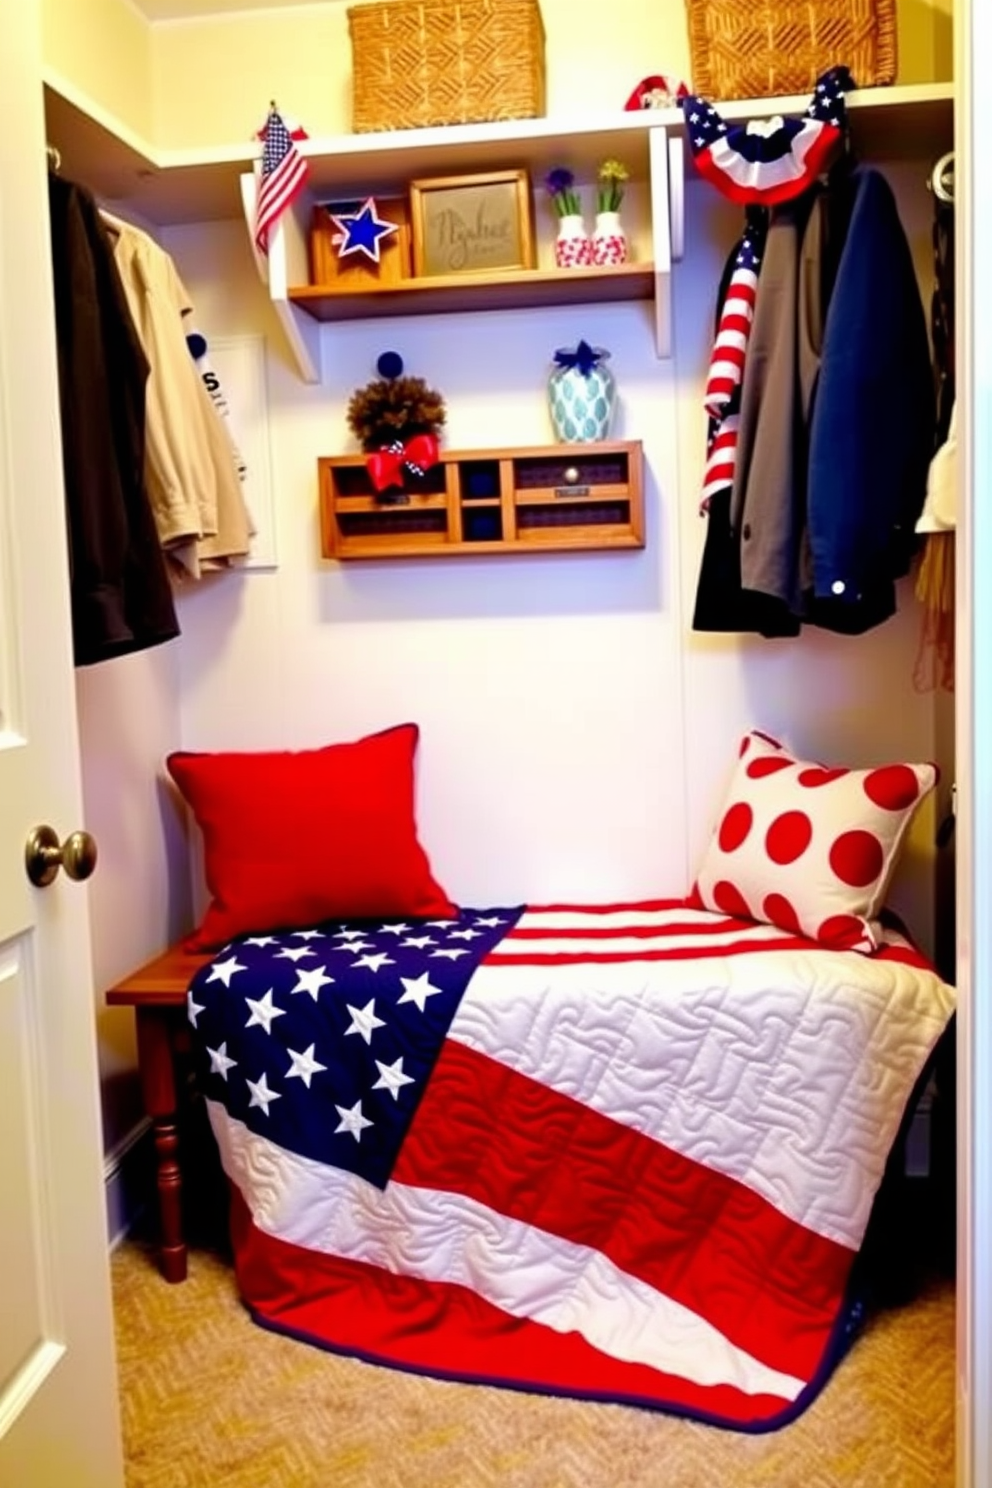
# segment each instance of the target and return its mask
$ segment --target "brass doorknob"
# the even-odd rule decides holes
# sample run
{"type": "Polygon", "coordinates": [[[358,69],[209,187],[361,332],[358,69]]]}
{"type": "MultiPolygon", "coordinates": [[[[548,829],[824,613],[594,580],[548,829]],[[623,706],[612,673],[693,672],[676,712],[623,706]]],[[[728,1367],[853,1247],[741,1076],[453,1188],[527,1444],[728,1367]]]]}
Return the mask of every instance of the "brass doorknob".
{"type": "Polygon", "coordinates": [[[78,881],[88,879],[97,863],[97,846],[94,838],[87,831],[74,831],[60,844],[57,833],[49,825],[42,825],[32,830],[26,842],[25,857],[27,874],[32,883],[39,887],[48,886],[54,879],[62,866],[69,877],[78,881]]]}

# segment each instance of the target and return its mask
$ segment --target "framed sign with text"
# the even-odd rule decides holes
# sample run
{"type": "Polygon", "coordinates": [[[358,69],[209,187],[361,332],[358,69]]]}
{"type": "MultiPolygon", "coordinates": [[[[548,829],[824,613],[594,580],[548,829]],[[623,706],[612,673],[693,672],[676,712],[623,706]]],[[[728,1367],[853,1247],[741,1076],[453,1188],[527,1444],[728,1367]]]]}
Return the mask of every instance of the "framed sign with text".
{"type": "Polygon", "coordinates": [[[415,179],[409,184],[414,277],[426,277],[493,273],[535,267],[531,196],[527,171],[513,169],[462,176],[415,179]]]}

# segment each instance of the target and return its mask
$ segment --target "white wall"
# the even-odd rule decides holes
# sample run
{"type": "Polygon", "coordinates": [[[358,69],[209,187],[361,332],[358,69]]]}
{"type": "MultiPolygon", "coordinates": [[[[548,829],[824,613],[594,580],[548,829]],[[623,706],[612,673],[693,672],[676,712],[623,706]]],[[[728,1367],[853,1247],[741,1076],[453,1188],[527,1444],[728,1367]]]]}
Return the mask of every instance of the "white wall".
{"type": "MultiPolygon", "coordinates": [[[[294,746],[343,739],[410,717],[421,723],[420,816],[423,838],[448,892],[464,902],[681,893],[689,885],[741,733],[758,724],[815,756],[857,764],[935,754],[933,699],[915,694],[911,683],[919,616],[906,585],[899,615],[863,638],[808,631],[794,641],[694,635],[690,620],[705,523],[697,516],[704,429],[700,406],[716,281],[738,220],[709,187],[689,186],[687,257],[676,273],[676,363],[654,357],[647,307],[622,305],[474,316],[441,316],[325,327],[330,374],[320,388],[303,387],[286,364],[280,334],[251,263],[244,230],[233,224],[172,230],[165,238],[193,295],[201,324],[217,334],[265,333],[270,345],[269,372],[279,565],[275,572],[219,576],[182,599],[181,730],[187,748],[294,746]],[[617,436],[643,439],[647,468],[648,547],[644,552],[332,564],[319,559],[316,459],[354,447],[343,417],[348,394],[372,375],[378,352],[390,347],[448,397],[451,448],[549,441],[543,382],[552,351],[581,337],[610,348],[623,402],[617,436]]],[[[931,812],[919,822],[894,899],[926,941],[931,937],[931,812]]],[[[918,169],[895,175],[925,275],[928,203],[918,169]]]]}
{"type": "Polygon", "coordinates": [[[81,751],[85,824],[98,843],[98,868],[87,886],[96,995],[105,1151],[111,1151],[121,1142],[142,1114],[135,1070],[134,1016],[130,1009],[105,1007],[102,991],[186,932],[190,922],[190,886],[183,824],[174,800],[160,782],[162,756],[180,743],[178,653],[182,639],[151,650],[77,670],[76,685],[81,751]]]}

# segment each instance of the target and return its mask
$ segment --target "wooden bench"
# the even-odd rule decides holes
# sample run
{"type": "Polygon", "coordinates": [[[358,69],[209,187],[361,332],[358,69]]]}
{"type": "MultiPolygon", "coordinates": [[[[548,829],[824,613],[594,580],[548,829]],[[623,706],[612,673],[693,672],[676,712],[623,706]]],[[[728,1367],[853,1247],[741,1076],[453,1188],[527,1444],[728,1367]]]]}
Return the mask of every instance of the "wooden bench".
{"type": "Polygon", "coordinates": [[[179,1084],[177,1078],[177,1056],[188,1047],[187,990],[194,973],[210,959],[210,954],[195,954],[177,945],[142,966],[106,991],[107,1004],[135,1007],[139,1067],[145,1111],[151,1119],[154,1143],[159,1214],[159,1263],[163,1276],[172,1283],[184,1280],[187,1273],[187,1248],[184,1235],[181,1198],[182,1188],[178,1128],[179,1084]]]}

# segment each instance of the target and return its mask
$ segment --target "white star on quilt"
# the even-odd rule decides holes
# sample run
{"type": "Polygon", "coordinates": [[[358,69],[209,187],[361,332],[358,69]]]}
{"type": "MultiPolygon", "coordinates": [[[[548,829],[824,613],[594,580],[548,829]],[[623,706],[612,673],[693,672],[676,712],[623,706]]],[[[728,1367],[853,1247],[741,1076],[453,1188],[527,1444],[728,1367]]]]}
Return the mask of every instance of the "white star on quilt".
{"type": "Polygon", "coordinates": [[[378,1018],[375,1013],[375,999],[373,998],[360,1010],[349,1004],[345,1004],[352,1017],[352,1022],[345,1031],[346,1036],[353,1033],[358,1033],[369,1046],[374,1028],[386,1026],[384,1021],[378,1018]]]}
{"type": "Polygon", "coordinates": [[[187,996],[188,1020],[193,1027],[197,1027],[197,1015],[204,1010],[205,1005],[201,1005],[195,1002],[192,991],[188,991],[187,996]]]}
{"type": "Polygon", "coordinates": [[[397,963],[384,952],[371,955],[364,955],[351,964],[354,968],[367,967],[377,973],[383,965],[393,965],[397,963]]]}
{"type": "Polygon", "coordinates": [[[362,938],[364,932],[356,929],[341,929],[335,932],[334,938],[347,939],[358,939],[362,938]]]}
{"type": "Polygon", "coordinates": [[[439,994],[443,989],[434,986],[429,979],[429,971],[415,979],[400,977],[404,990],[397,1003],[414,1002],[420,1011],[424,1011],[427,998],[432,995],[439,994]]]}
{"type": "Polygon", "coordinates": [[[424,923],[429,926],[441,928],[446,928],[456,923],[455,919],[450,918],[448,919],[443,919],[427,922],[424,923]]]}
{"type": "Polygon", "coordinates": [[[301,939],[308,940],[318,938],[323,938],[324,932],[314,929],[308,929],[306,930],[297,930],[290,932],[301,939]]]}
{"type": "Polygon", "coordinates": [[[374,948],[374,942],[370,942],[362,940],[356,940],[341,944],[328,947],[332,951],[341,951],[352,954],[356,954],[374,948]]]}
{"type": "Polygon", "coordinates": [[[453,939],[462,939],[469,940],[477,938],[481,935],[481,931],[470,928],[465,929],[450,931],[450,937],[453,939]]]}
{"type": "Polygon", "coordinates": [[[409,937],[401,943],[403,947],[410,947],[422,949],[427,946],[435,945],[436,941],[431,937],[427,936],[409,937]]]}
{"type": "Polygon", "coordinates": [[[275,1017],[284,1015],[285,1010],[280,1009],[272,1003],[273,990],[269,989],[261,999],[255,1000],[248,998],[244,999],[251,1010],[251,1016],[244,1027],[248,1028],[256,1024],[264,1027],[266,1033],[271,1033],[271,1024],[275,1017]]]}
{"type": "Polygon", "coordinates": [[[258,1106],[268,1115],[268,1107],[271,1102],[282,1097],[279,1093],[268,1088],[267,1081],[267,1076],[264,1070],[260,1078],[257,1082],[246,1080],[248,1087],[252,1093],[249,1108],[258,1106]]]}
{"type": "Polygon", "coordinates": [[[291,1068],[287,1071],[286,1078],[299,1077],[309,1090],[313,1074],[324,1071],[327,1067],[315,1059],[314,1054],[315,1046],[312,1042],[304,1052],[298,1052],[287,1048],[286,1052],[291,1056],[291,1068]]]}
{"type": "Polygon", "coordinates": [[[319,992],[323,986],[333,984],[334,978],[327,975],[324,965],[315,968],[303,969],[297,969],[297,984],[291,989],[291,993],[307,992],[316,1003],[319,992]]]}
{"type": "Polygon", "coordinates": [[[396,924],[385,924],[380,927],[381,933],[388,933],[398,935],[405,933],[413,927],[405,923],[398,923],[396,924]]]}
{"type": "Polygon", "coordinates": [[[284,947],[275,953],[275,957],[289,959],[295,962],[306,957],[312,957],[316,955],[315,951],[308,947],[284,947]]]}
{"type": "Polygon", "coordinates": [[[429,954],[433,958],[445,957],[454,960],[461,956],[469,954],[468,950],[461,948],[441,948],[433,951],[429,954]]]}
{"type": "Polygon", "coordinates": [[[263,947],[277,943],[277,938],[273,936],[256,936],[252,937],[246,937],[244,944],[259,947],[263,947]]]}
{"type": "Polygon", "coordinates": [[[217,980],[222,981],[226,988],[230,987],[231,978],[239,971],[245,971],[246,967],[237,962],[237,957],[233,956],[223,962],[216,962],[212,967],[206,979],[207,983],[217,980]]]}
{"type": "Polygon", "coordinates": [[[406,1076],[402,1071],[403,1056],[400,1056],[393,1064],[387,1065],[378,1060],[374,1060],[380,1073],[380,1078],[373,1084],[372,1089],[388,1089],[394,1100],[398,1101],[400,1088],[407,1084],[414,1083],[412,1077],[406,1076]]]}
{"type": "Polygon", "coordinates": [[[227,1055],[227,1044],[225,1039],[216,1050],[207,1047],[206,1051],[210,1059],[211,1073],[219,1074],[226,1082],[228,1071],[236,1066],[238,1062],[227,1055]]]}
{"type": "Polygon", "coordinates": [[[493,928],[505,922],[500,916],[492,916],[490,917],[478,917],[474,920],[475,925],[493,928]]]}
{"type": "Polygon", "coordinates": [[[335,1133],[347,1131],[353,1135],[356,1142],[360,1142],[362,1130],[375,1124],[363,1116],[361,1108],[361,1101],[359,1098],[350,1109],[336,1105],[335,1107],[341,1119],[338,1125],[335,1129],[335,1133]]]}

